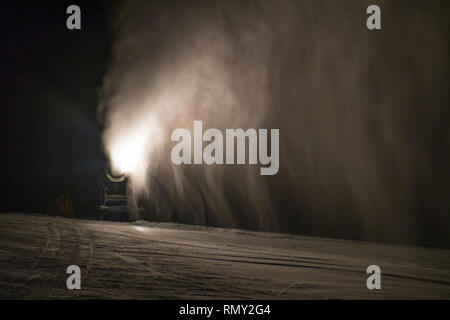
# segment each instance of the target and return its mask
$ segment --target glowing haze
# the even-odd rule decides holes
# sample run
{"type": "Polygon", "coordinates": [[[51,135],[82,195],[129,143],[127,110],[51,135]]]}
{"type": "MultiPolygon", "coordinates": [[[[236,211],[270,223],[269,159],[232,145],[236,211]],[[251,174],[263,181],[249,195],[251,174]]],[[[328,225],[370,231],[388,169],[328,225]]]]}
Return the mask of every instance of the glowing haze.
{"type": "Polygon", "coordinates": [[[441,83],[446,77],[448,38],[435,15],[440,10],[432,10],[423,2],[376,2],[382,9],[383,30],[370,31],[365,27],[366,9],[370,1],[230,1],[163,2],[125,1],[117,7],[114,23],[115,42],[111,67],[104,80],[99,111],[105,125],[104,146],[114,169],[129,174],[135,198],[143,202],[146,209],[144,218],[168,221],[358,238],[420,242],[428,227],[433,229],[432,235],[448,241],[444,227],[449,223],[444,197],[445,177],[442,173],[450,156],[441,149],[429,150],[435,136],[444,129],[439,116],[442,107],[438,102],[446,93],[441,83]],[[192,128],[193,120],[201,120],[206,128],[280,128],[280,167],[277,176],[260,176],[256,166],[175,165],[170,161],[171,133],[176,128],[192,128]]]}
{"type": "Polygon", "coordinates": [[[132,179],[135,184],[143,185],[146,183],[145,179],[147,170],[149,167],[149,161],[151,154],[161,143],[162,135],[157,119],[150,114],[143,113],[139,119],[129,119],[130,122],[116,121],[111,123],[110,127],[106,130],[104,138],[106,150],[110,158],[112,168],[115,172],[128,175],[132,179]]]}

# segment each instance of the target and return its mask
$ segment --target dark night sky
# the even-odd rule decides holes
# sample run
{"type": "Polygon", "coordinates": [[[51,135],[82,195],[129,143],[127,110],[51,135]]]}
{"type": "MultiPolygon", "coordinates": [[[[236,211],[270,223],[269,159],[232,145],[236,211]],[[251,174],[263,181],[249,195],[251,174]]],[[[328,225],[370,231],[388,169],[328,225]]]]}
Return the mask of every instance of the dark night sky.
{"type": "Polygon", "coordinates": [[[50,200],[67,186],[73,192],[94,186],[105,161],[101,148],[101,129],[97,121],[96,110],[99,90],[103,76],[106,71],[111,47],[108,17],[113,1],[94,1],[76,2],[82,7],[82,30],[73,31],[66,29],[66,7],[73,3],[68,1],[32,2],[3,1],[0,13],[1,39],[0,86],[2,91],[1,107],[2,165],[2,196],[0,211],[43,211],[50,200]]]}
{"type": "MultiPolygon", "coordinates": [[[[0,13],[0,135],[2,141],[1,164],[2,168],[0,212],[45,212],[50,201],[66,188],[74,198],[78,211],[87,214],[94,208],[97,200],[97,182],[106,162],[101,143],[102,126],[97,119],[97,109],[103,78],[108,72],[112,58],[114,1],[8,1],[2,1],[0,13]],[[82,30],[73,31],[66,29],[66,8],[72,4],[80,5],[82,12],[82,30]]],[[[442,122],[435,128],[421,126],[421,113],[406,115],[417,128],[418,135],[424,140],[420,144],[426,146],[427,157],[435,166],[429,170],[434,174],[415,177],[419,196],[415,200],[421,207],[417,209],[425,226],[429,222],[423,244],[448,246],[448,235],[433,235],[434,222],[428,219],[428,212],[436,212],[448,220],[449,211],[447,198],[449,189],[441,175],[449,175],[448,167],[444,162],[448,157],[448,127],[444,124],[449,120],[448,101],[448,75],[437,92],[438,96],[430,100],[439,100],[438,108],[442,122]],[[430,196],[439,192],[440,202],[437,206],[430,196]],[[436,192],[430,190],[430,186],[435,186],[434,179],[439,182],[436,192]]],[[[448,7],[439,2],[438,8],[446,8],[447,13],[437,12],[442,21],[449,21],[448,7]]],[[[417,110],[421,109],[421,103],[427,104],[430,97],[417,95],[417,110]]],[[[284,197],[278,197],[279,202],[285,202],[284,197]]],[[[404,2],[406,9],[411,2],[404,2]]],[[[442,68],[449,68],[447,61],[442,68]]],[[[295,225],[288,220],[287,225],[295,225]]],[[[281,92],[290,92],[281,88],[281,92]]],[[[393,54],[392,61],[397,61],[393,54]]]]}

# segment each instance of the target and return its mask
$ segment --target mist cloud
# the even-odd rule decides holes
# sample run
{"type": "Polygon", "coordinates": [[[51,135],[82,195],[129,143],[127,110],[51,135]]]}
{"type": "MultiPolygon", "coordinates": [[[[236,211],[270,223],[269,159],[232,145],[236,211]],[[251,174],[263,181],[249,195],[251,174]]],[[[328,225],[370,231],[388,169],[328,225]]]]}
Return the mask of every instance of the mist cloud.
{"type": "Polygon", "coordinates": [[[146,218],[191,223],[364,239],[421,242],[431,229],[440,242],[450,244],[444,230],[450,219],[444,209],[448,207],[448,170],[444,167],[450,156],[444,147],[448,134],[442,115],[445,102],[445,90],[441,83],[448,80],[448,39],[433,8],[412,1],[398,2],[377,1],[382,10],[382,30],[370,31],[365,28],[366,8],[370,3],[363,1],[166,1],[158,3],[127,1],[117,7],[114,23],[116,38],[110,72],[105,76],[99,111],[105,124],[104,141],[106,154],[120,162],[123,154],[134,155],[135,165],[126,159],[135,196],[144,200],[147,209],[146,218]],[[170,159],[172,131],[178,128],[192,128],[193,120],[202,120],[206,128],[280,128],[280,168],[277,176],[259,176],[258,167],[247,165],[223,166],[209,165],[175,166],[170,159]],[[443,139],[444,143],[430,147],[437,139],[443,139]]]}

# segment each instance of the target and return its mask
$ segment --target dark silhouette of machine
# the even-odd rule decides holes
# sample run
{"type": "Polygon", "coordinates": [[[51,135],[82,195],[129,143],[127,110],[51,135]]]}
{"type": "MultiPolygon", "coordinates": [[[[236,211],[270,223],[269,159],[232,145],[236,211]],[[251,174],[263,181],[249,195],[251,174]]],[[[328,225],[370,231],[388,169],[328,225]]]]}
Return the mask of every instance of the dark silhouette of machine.
{"type": "Polygon", "coordinates": [[[114,174],[109,165],[105,167],[104,172],[99,180],[100,196],[100,203],[97,207],[99,213],[98,218],[102,220],[130,221],[132,216],[132,208],[130,208],[130,192],[128,184],[128,176],[121,174],[114,174]]]}

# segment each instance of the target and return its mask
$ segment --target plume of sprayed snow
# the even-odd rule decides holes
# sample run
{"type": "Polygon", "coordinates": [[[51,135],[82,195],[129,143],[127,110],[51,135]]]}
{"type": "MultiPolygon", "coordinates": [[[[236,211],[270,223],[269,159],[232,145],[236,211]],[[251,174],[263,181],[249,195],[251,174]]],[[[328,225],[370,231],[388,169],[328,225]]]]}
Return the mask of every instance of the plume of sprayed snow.
{"type": "MultiPolygon", "coordinates": [[[[439,175],[430,165],[436,160],[426,156],[427,141],[420,138],[419,124],[428,131],[439,125],[438,97],[434,94],[438,81],[445,76],[440,66],[445,57],[446,42],[429,9],[415,6],[403,6],[381,1],[383,24],[390,32],[370,33],[365,27],[365,8],[370,4],[363,1],[211,1],[151,3],[127,0],[117,8],[116,31],[117,36],[111,70],[105,78],[100,110],[105,120],[104,146],[114,166],[129,174],[135,197],[145,200],[148,218],[167,221],[174,220],[190,223],[245,227],[264,230],[304,232],[336,236],[396,240],[415,240],[421,229],[419,221],[422,213],[417,210],[417,186],[425,177],[439,175]],[[280,173],[274,177],[261,177],[253,166],[174,166],[170,160],[170,133],[177,128],[192,129],[193,120],[202,120],[205,128],[280,128],[280,173]],[[428,102],[426,108],[416,100],[418,95],[428,102]]],[[[438,211],[434,217],[437,227],[446,219],[438,211]]],[[[436,200],[437,194],[433,192],[428,195],[436,200]]]]}

